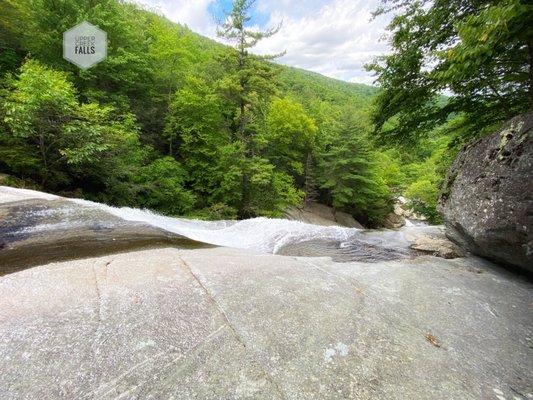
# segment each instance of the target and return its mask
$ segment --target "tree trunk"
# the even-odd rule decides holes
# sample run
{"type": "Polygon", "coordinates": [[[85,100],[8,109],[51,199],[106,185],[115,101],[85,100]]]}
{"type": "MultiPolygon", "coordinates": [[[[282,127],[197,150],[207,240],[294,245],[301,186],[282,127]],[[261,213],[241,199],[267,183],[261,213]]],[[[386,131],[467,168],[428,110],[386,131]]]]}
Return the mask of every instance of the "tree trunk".
{"type": "Polygon", "coordinates": [[[41,131],[39,134],[39,148],[43,165],[43,174],[41,179],[41,183],[44,188],[46,184],[48,176],[48,165],[46,153],[46,148],[45,144],[44,135],[41,131]]]}
{"type": "Polygon", "coordinates": [[[305,204],[308,204],[314,201],[318,198],[318,193],[316,180],[314,168],[313,157],[310,151],[307,156],[306,166],[305,181],[305,204]]]}
{"type": "Polygon", "coordinates": [[[529,108],[533,110],[533,41],[530,40],[527,45],[527,47],[529,58],[529,108]]]}

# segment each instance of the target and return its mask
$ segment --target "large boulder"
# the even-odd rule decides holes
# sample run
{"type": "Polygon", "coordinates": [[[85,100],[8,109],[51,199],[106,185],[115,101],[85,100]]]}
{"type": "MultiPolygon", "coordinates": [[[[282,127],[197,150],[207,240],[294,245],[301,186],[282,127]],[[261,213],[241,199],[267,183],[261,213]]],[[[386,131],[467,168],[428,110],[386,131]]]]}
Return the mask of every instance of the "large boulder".
{"type": "Polygon", "coordinates": [[[533,216],[533,143],[532,138],[533,112],[513,118],[500,131],[471,143],[461,150],[448,173],[439,203],[439,210],[443,215],[449,238],[475,254],[506,264],[521,267],[533,272],[533,244],[531,236],[533,216]]]}
{"type": "Polygon", "coordinates": [[[405,218],[401,215],[394,213],[396,212],[390,212],[386,217],[384,223],[384,227],[388,229],[397,229],[403,227],[401,226],[405,226],[406,222],[405,218]]]}
{"type": "Polygon", "coordinates": [[[352,228],[364,229],[364,226],[354,219],[350,214],[337,210],[332,207],[320,203],[310,202],[301,207],[290,207],[284,212],[284,216],[286,219],[299,221],[310,224],[325,226],[340,226],[352,228]]]}

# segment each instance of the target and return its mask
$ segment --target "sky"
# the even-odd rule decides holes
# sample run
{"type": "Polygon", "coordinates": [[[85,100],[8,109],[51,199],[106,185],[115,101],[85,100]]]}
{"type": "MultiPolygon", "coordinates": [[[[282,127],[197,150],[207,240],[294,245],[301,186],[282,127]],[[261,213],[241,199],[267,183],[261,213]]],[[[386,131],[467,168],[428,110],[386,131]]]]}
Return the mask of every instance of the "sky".
{"type": "MultiPolygon", "coordinates": [[[[259,43],[253,51],[258,54],[278,54],[286,51],[285,55],[276,60],[280,63],[313,71],[331,77],[351,82],[372,84],[374,79],[371,73],[364,70],[364,64],[371,61],[375,56],[387,53],[388,46],[383,38],[390,16],[381,16],[372,20],[371,14],[377,7],[380,0],[256,0],[252,15],[251,25],[255,28],[263,29],[275,26],[282,21],[282,27],[277,34],[259,43]]],[[[225,11],[231,10],[231,0],[134,0],[158,11],[172,21],[187,25],[193,31],[216,40],[216,21],[223,19],[225,11]]]]}

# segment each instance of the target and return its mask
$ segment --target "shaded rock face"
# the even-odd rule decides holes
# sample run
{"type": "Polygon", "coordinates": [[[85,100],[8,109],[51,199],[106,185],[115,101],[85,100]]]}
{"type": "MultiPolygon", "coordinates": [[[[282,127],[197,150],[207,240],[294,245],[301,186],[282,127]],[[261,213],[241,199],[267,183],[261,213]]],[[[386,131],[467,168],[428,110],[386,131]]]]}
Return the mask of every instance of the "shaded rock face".
{"type": "Polygon", "coordinates": [[[533,272],[533,245],[531,234],[533,227],[533,142],[532,137],[533,113],[513,118],[498,132],[474,142],[465,147],[458,155],[447,175],[443,192],[439,201],[439,211],[443,214],[448,237],[473,253],[502,263],[521,267],[533,272]]]}
{"type": "Polygon", "coordinates": [[[0,204],[0,276],[46,262],[100,255],[146,247],[174,245],[180,247],[209,247],[209,246],[143,223],[126,221],[100,210],[79,205],[60,198],[51,199],[33,198],[0,204]]]}
{"type": "Polygon", "coordinates": [[[400,228],[406,224],[405,218],[401,215],[392,212],[387,215],[387,216],[384,222],[384,227],[390,229],[395,229],[400,228]]]}

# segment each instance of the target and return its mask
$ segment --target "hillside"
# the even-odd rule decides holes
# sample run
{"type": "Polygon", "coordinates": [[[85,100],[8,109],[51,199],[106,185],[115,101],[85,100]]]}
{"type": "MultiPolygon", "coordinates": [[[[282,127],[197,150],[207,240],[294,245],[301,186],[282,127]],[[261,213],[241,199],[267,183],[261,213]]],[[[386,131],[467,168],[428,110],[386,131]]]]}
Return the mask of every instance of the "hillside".
{"type": "MultiPolygon", "coordinates": [[[[120,205],[147,207],[166,214],[194,216],[200,218],[245,218],[257,216],[281,216],[287,207],[300,204],[305,200],[317,200],[349,213],[368,226],[381,225],[392,208],[393,197],[401,193],[420,177],[420,172],[404,174],[403,165],[422,162],[433,153],[434,143],[426,144],[422,152],[399,157],[396,149],[380,149],[373,143],[370,116],[375,87],[331,79],[312,72],[271,63],[250,54],[249,49],[232,48],[215,42],[134,4],[110,0],[99,0],[92,6],[81,0],[72,0],[69,7],[44,0],[36,2],[7,0],[0,5],[0,11],[5,17],[0,22],[1,69],[0,116],[0,171],[11,176],[9,183],[120,205]],[[107,59],[87,70],[82,70],[62,58],[62,33],[83,20],[88,20],[108,33],[107,59]]],[[[416,169],[431,174],[429,189],[433,197],[438,180],[434,163],[416,169]]]]}
{"type": "Polygon", "coordinates": [[[334,104],[339,104],[343,102],[352,102],[355,104],[368,104],[377,93],[379,89],[376,87],[357,83],[353,83],[331,78],[325,76],[314,72],[292,67],[280,65],[280,80],[285,91],[290,92],[303,97],[312,96],[319,98],[321,100],[330,102],[334,104]]]}

